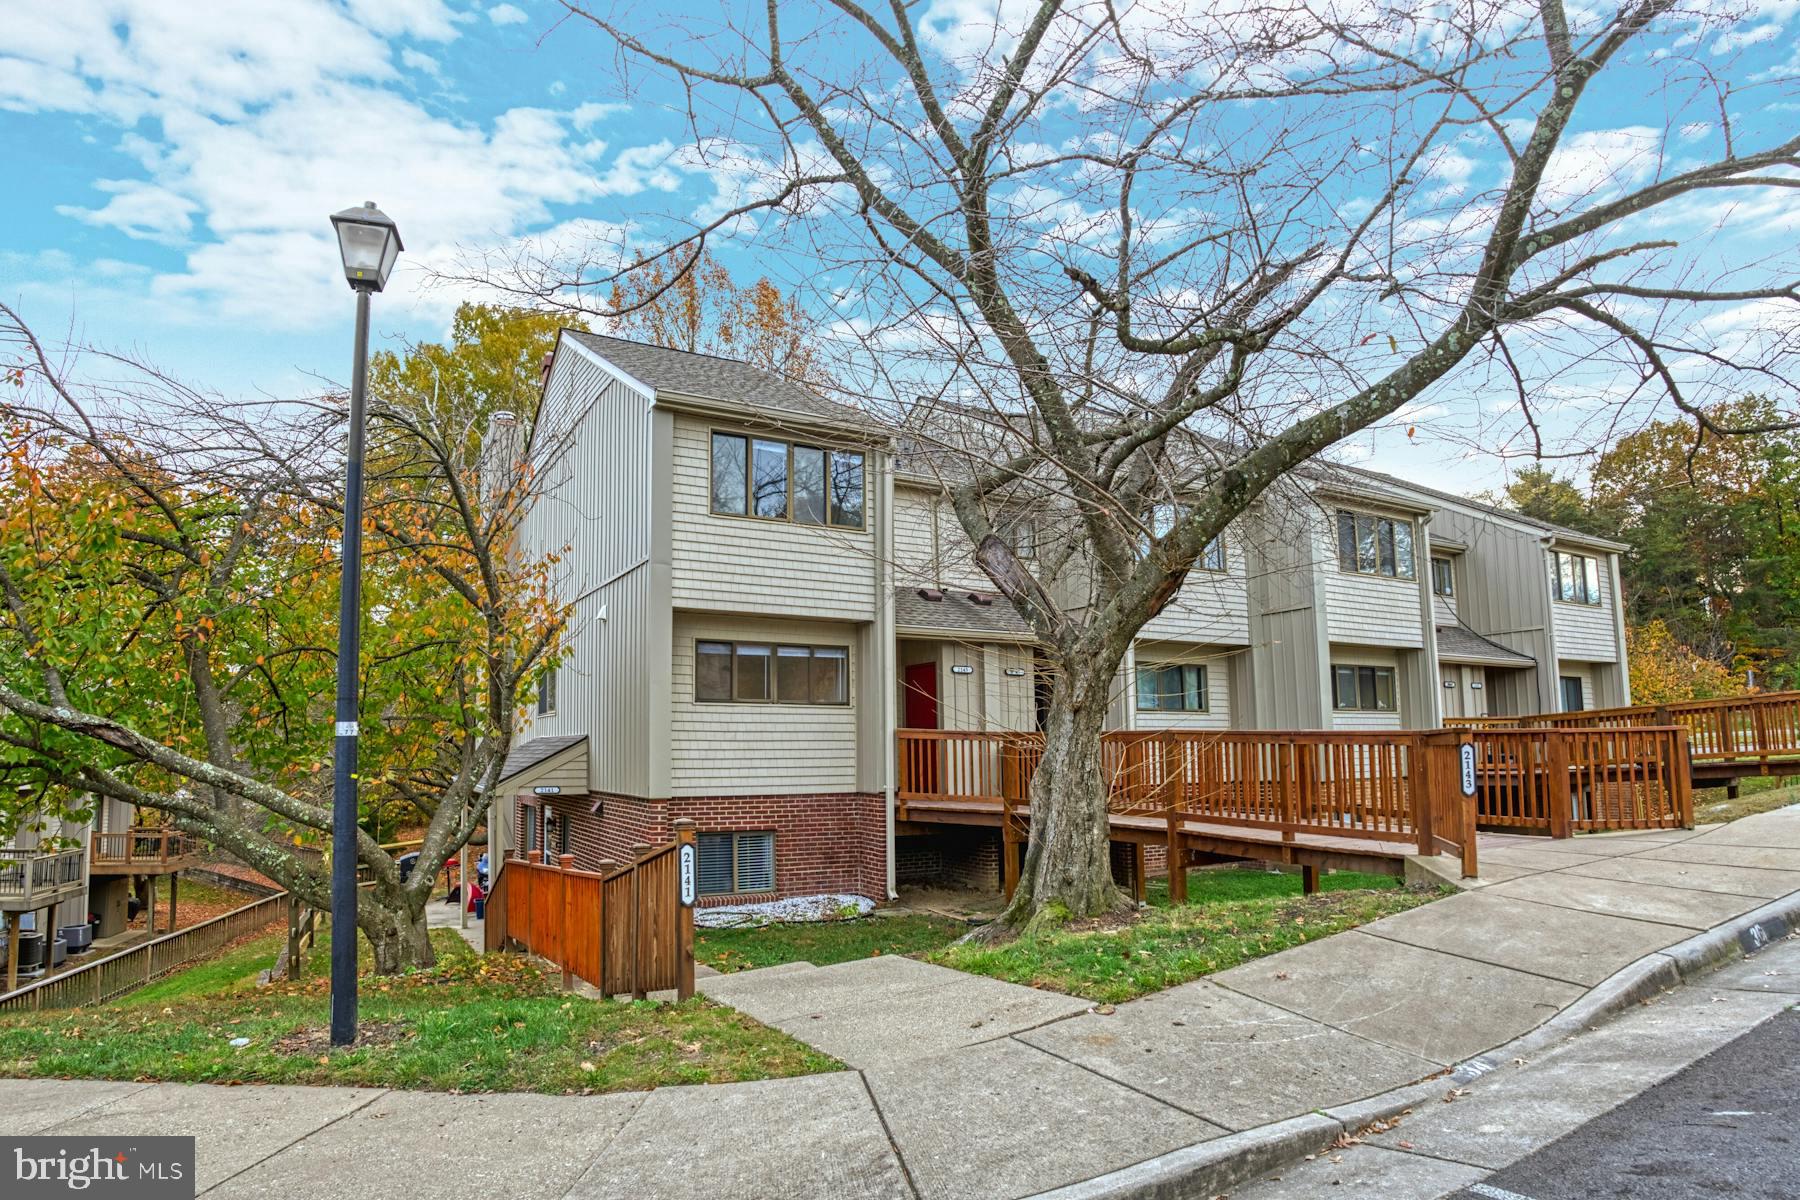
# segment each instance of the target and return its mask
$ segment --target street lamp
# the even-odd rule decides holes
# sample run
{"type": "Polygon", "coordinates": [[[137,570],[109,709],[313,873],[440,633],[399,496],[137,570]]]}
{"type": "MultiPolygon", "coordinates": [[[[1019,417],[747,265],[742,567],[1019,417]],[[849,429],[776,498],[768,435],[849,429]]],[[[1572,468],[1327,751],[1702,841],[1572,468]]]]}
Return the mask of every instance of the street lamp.
{"type": "Polygon", "coordinates": [[[395,222],[368,202],[332,215],[346,277],[356,296],[356,326],[341,555],[341,576],[335,719],[332,876],[331,1045],[349,1045],[355,1040],[357,1020],[356,936],[358,799],[356,778],[359,734],[357,689],[360,651],[361,528],[363,500],[364,423],[370,295],[383,290],[402,246],[395,222]]]}

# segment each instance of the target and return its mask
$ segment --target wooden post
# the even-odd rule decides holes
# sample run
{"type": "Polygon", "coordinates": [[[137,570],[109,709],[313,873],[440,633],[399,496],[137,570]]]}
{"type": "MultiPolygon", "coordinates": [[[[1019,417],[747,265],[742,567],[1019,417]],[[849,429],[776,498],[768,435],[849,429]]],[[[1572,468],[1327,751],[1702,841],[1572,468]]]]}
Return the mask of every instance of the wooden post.
{"type": "Polygon", "coordinates": [[[147,912],[147,933],[153,936],[156,931],[155,920],[157,899],[156,894],[156,875],[146,876],[147,882],[148,905],[147,912]]]}
{"type": "Polygon", "coordinates": [[[695,990],[694,930],[694,911],[691,905],[679,903],[679,875],[681,847],[693,846],[697,864],[697,826],[691,819],[681,818],[671,823],[676,835],[678,907],[676,924],[678,977],[677,998],[684,1001],[692,998],[695,990]]]}
{"type": "Polygon", "coordinates": [[[1319,885],[1320,869],[1316,866],[1303,864],[1301,868],[1303,891],[1303,895],[1310,896],[1318,893],[1319,885]]]}
{"type": "Polygon", "coordinates": [[[1550,837],[1558,839],[1571,837],[1572,808],[1574,799],[1570,771],[1569,742],[1570,734],[1554,729],[1546,732],[1546,774],[1545,803],[1549,810],[1548,814],[1550,837]]]}
{"type": "Polygon", "coordinates": [[[286,975],[289,981],[297,981],[300,975],[299,960],[301,935],[300,924],[300,906],[298,898],[290,893],[287,898],[286,903],[288,918],[287,961],[286,975]]]}
{"type": "Polygon", "coordinates": [[[1147,848],[1143,842],[1132,842],[1133,860],[1133,899],[1141,905],[1145,900],[1147,893],[1147,848]]]}
{"type": "MultiPolygon", "coordinates": [[[[523,873],[522,878],[532,879],[531,883],[526,885],[523,892],[519,897],[523,914],[524,946],[527,953],[533,953],[534,931],[533,927],[531,894],[536,891],[542,882],[538,877],[537,871],[523,873]]],[[[527,860],[528,865],[536,866],[541,863],[542,850],[533,850],[528,853],[527,860]]]]}
{"type": "Polygon", "coordinates": [[[469,879],[467,865],[467,843],[459,850],[458,861],[457,891],[459,906],[459,928],[467,930],[470,905],[469,879]]]}
{"type": "Polygon", "coordinates": [[[1682,826],[1691,830],[1695,825],[1693,804],[1690,741],[1686,730],[1681,730],[1673,735],[1675,739],[1674,768],[1671,774],[1670,785],[1676,789],[1676,803],[1682,826]]]}
{"type": "Polygon", "coordinates": [[[1163,740],[1164,763],[1163,768],[1166,796],[1167,847],[1166,851],[1168,891],[1171,904],[1184,904],[1188,897],[1186,856],[1180,834],[1181,816],[1186,800],[1186,760],[1172,735],[1165,734],[1163,740]]]}
{"type": "Polygon", "coordinates": [[[1448,800],[1450,792],[1443,790],[1448,778],[1444,757],[1455,742],[1435,734],[1422,734],[1409,747],[1408,767],[1411,816],[1415,829],[1417,852],[1422,856],[1436,853],[1434,837],[1434,815],[1439,804],[1448,800]]]}
{"type": "MultiPolygon", "coordinates": [[[[171,932],[179,929],[178,912],[178,895],[179,873],[169,874],[170,913],[168,927],[171,932]]],[[[165,848],[167,844],[165,839],[165,848]]]]}
{"type": "Polygon", "coordinates": [[[573,985],[571,935],[574,923],[567,872],[572,869],[573,855],[565,853],[558,856],[558,879],[562,925],[559,942],[561,948],[562,986],[564,991],[572,991],[573,985]]]}
{"type": "Polygon", "coordinates": [[[21,915],[17,912],[8,913],[7,989],[9,993],[17,989],[18,983],[18,965],[19,945],[21,934],[21,915]]]}
{"type": "Polygon", "coordinates": [[[1010,903],[1018,885],[1021,871],[1020,843],[1016,830],[1015,819],[1009,810],[1002,814],[1001,881],[1004,899],[1010,903]]]}
{"type": "Polygon", "coordinates": [[[652,848],[645,842],[632,845],[633,860],[630,869],[631,992],[634,999],[643,1000],[647,994],[643,984],[642,953],[642,907],[641,864],[644,857],[652,848]]]}
{"type": "Polygon", "coordinates": [[[598,863],[601,880],[599,888],[599,910],[597,922],[599,928],[598,985],[602,994],[608,996],[612,995],[608,974],[609,920],[617,917],[609,913],[606,900],[608,889],[607,878],[618,870],[619,864],[612,859],[603,859],[598,863]]]}

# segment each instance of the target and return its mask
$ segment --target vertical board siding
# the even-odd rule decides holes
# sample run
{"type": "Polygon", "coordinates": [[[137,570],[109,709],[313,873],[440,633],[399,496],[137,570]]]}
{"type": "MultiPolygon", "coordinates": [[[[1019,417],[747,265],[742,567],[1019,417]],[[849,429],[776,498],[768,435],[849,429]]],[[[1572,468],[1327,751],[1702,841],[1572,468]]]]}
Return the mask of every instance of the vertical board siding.
{"type": "Polygon", "coordinates": [[[845,623],[785,621],[678,611],[675,615],[671,671],[672,690],[670,788],[672,796],[713,796],[854,792],[857,787],[857,705],[861,697],[861,672],[865,670],[862,627],[845,623]],[[776,644],[849,646],[850,652],[849,706],[758,703],[703,703],[694,701],[694,644],[697,639],[760,641],[776,644]]]}
{"type": "Polygon", "coordinates": [[[643,681],[662,664],[650,662],[647,650],[652,613],[650,571],[653,462],[651,397],[620,381],[565,341],[533,438],[533,453],[542,459],[570,427],[575,432],[561,458],[534,462],[542,490],[523,523],[521,541],[526,555],[561,554],[554,584],[559,598],[576,603],[568,628],[568,654],[558,671],[557,712],[539,717],[531,703],[518,739],[586,733],[590,739],[591,786],[604,791],[643,794],[649,785],[645,752],[651,715],[644,700],[643,681]]]}
{"type": "Polygon", "coordinates": [[[868,621],[875,617],[878,571],[872,528],[886,517],[879,502],[880,456],[870,453],[865,461],[865,530],[857,531],[741,517],[716,516],[710,512],[710,435],[715,427],[724,430],[732,427],[677,413],[674,419],[673,445],[671,578],[672,602],[677,608],[868,621]]]}

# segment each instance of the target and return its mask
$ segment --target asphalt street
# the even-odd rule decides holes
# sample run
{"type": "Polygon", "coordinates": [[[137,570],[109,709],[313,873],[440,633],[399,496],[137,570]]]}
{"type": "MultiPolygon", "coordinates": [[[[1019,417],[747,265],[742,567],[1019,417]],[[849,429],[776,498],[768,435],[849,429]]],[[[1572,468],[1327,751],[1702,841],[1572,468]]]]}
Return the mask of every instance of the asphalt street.
{"type": "Polygon", "coordinates": [[[1686,1068],[1660,1084],[1505,1169],[1454,1194],[1454,1200],[1791,1200],[1800,1197],[1800,1155],[1796,1155],[1796,1106],[1800,1101],[1800,1014],[1791,1008],[1686,1068]]]}

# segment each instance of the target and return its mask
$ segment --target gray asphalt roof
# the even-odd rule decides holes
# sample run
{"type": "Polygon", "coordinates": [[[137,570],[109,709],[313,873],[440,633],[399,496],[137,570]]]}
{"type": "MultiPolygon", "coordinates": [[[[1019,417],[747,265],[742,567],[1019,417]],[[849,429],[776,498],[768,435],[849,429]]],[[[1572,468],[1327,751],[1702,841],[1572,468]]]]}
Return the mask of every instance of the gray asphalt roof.
{"type": "Polygon", "coordinates": [[[564,330],[564,334],[601,356],[635,378],[657,390],[728,403],[741,404],[808,417],[847,422],[862,430],[878,428],[878,423],[857,408],[828,399],[777,373],[736,360],[575,330],[564,330]]]}
{"type": "Polygon", "coordinates": [[[901,630],[924,630],[954,634],[1000,636],[1012,639],[1034,637],[1031,628],[1004,596],[992,594],[991,604],[978,604],[971,600],[969,590],[944,590],[942,600],[930,600],[922,597],[918,588],[898,588],[894,594],[895,622],[901,630]]]}
{"type": "Polygon", "coordinates": [[[501,769],[499,781],[503,782],[520,774],[573,746],[586,742],[587,734],[535,738],[512,747],[501,769]]]}
{"type": "Polygon", "coordinates": [[[1465,660],[1508,665],[1534,666],[1535,660],[1490,640],[1460,625],[1437,625],[1436,629],[1439,660],[1465,660]]]}

